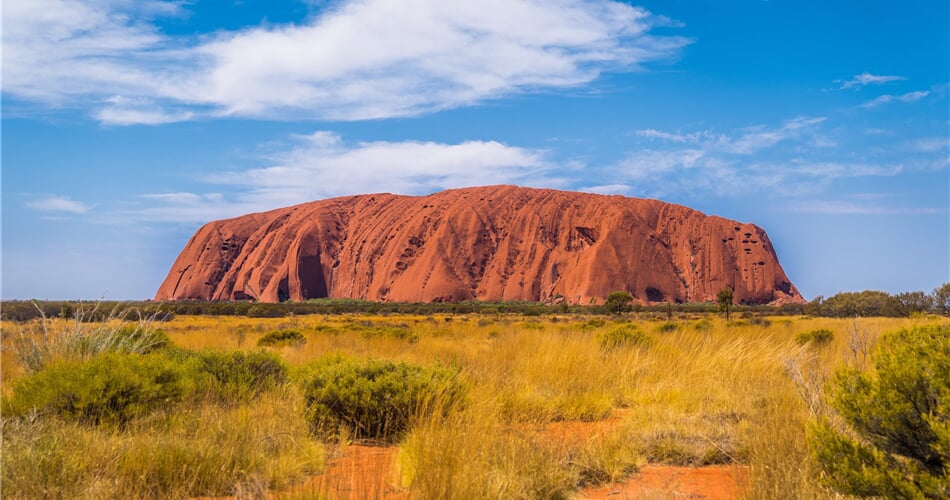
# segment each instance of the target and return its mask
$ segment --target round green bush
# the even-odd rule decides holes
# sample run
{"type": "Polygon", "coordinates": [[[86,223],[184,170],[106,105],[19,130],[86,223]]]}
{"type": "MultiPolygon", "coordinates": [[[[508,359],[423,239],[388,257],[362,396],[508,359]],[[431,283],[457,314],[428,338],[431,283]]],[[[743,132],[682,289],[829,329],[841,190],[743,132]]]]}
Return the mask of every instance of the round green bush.
{"type": "Polygon", "coordinates": [[[663,333],[667,333],[675,331],[679,328],[678,324],[674,322],[664,322],[657,326],[656,329],[659,332],[663,333]]]}
{"type": "Polygon", "coordinates": [[[187,391],[189,382],[180,366],[163,356],[107,353],[85,361],[55,363],[38,372],[25,376],[14,383],[12,397],[8,400],[5,413],[21,416],[34,410],[40,414],[57,416],[68,420],[96,425],[103,424],[124,425],[134,418],[178,403],[187,391]]]}
{"type": "Polygon", "coordinates": [[[604,350],[610,350],[630,346],[646,346],[652,343],[652,339],[647,335],[641,331],[637,325],[624,325],[617,328],[604,332],[598,333],[597,338],[598,342],[604,350]]]}
{"type": "Polygon", "coordinates": [[[193,351],[176,350],[166,352],[166,357],[173,359],[185,369],[187,374],[194,382],[194,392],[197,397],[203,397],[224,402],[245,400],[258,396],[261,392],[275,387],[287,379],[288,369],[280,357],[275,354],[263,351],[252,352],[234,351],[227,352],[211,350],[193,351]]]}
{"type": "Polygon", "coordinates": [[[701,331],[707,331],[712,329],[712,323],[708,318],[703,318],[695,323],[694,326],[695,329],[701,331]]]}
{"type": "Polygon", "coordinates": [[[257,345],[260,347],[264,347],[282,345],[302,346],[306,343],[306,339],[302,333],[297,330],[276,330],[266,334],[258,340],[257,345]]]}
{"type": "Polygon", "coordinates": [[[588,330],[604,327],[607,323],[605,319],[601,318],[595,318],[588,320],[579,326],[581,329],[588,330]]]}
{"type": "Polygon", "coordinates": [[[832,331],[828,329],[817,329],[812,331],[799,333],[796,337],[796,342],[800,345],[810,344],[817,345],[824,345],[830,343],[833,339],[834,335],[832,331]]]}
{"type": "Polygon", "coordinates": [[[331,438],[345,428],[356,438],[366,438],[390,441],[402,435],[408,428],[411,416],[440,408],[445,409],[463,398],[467,388],[459,379],[459,370],[440,366],[430,367],[372,359],[357,359],[340,355],[334,355],[319,359],[301,368],[296,377],[302,388],[314,432],[331,438]]]}

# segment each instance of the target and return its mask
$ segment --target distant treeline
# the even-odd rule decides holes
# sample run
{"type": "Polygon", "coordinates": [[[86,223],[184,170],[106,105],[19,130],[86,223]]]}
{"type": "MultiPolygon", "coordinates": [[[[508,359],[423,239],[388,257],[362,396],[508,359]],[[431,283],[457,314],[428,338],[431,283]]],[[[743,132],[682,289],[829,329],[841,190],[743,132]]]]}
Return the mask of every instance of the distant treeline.
{"type": "MultiPolygon", "coordinates": [[[[402,303],[378,302],[350,299],[315,299],[303,302],[266,303],[244,302],[202,302],[198,301],[166,302],[141,301],[137,302],[115,301],[84,302],[70,301],[3,301],[0,305],[0,319],[14,321],[25,321],[43,316],[72,318],[77,316],[86,321],[100,321],[109,317],[134,314],[146,317],[170,317],[174,315],[194,315],[268,317],[282,317],[290,315],[322,314],[327,315],[352,313],[385,315],[390,314],[428,315],[437,314],[477,314],[492,315],[513,314],[531,316],[562,314],[605,315],[609,313],[603,305],[554,305],[535,302],[485,302],[475,301],[428,303],[402,303]]],[[[875,316],[898,317],[929,313],[950,315],[950,282],[930,292],[909,292],[893,295],[879,291],[847,292],[837,294],[828,298],[818,297],[806,304],[786,304],[778,307],[765,305],[735,305],[734,312],[756,315],[803,315],[833,317],[870,317],[875,316]]],[[[717,313],[719,309],[716,303],[696,303],[672,304],[632,305],[632,313],[670,314],[677,313],[717,313]]]]}

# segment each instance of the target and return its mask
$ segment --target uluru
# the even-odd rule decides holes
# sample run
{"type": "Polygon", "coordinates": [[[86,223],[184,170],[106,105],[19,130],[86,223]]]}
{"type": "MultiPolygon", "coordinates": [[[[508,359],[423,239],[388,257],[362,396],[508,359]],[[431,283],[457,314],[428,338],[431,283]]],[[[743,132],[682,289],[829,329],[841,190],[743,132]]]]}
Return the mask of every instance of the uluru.
{"type": "Polygon", "coordinates": [[[736,303],[752,304],[799,302],[805,301],[782,269],[765,230],[753,224],[736,222],[657,200],[502,185],[448,190],[425,196],[373,194],[333,198],[207,223],[195,233],[180,254],[156,294],[155,300],[252,300],[264,302],[297,301],[327,297],[402,302],[527,300],[588,304],[600,302],[612,291],[627,290],[641,303],[713,301],[719,289],[732,287],[736,303]]]}

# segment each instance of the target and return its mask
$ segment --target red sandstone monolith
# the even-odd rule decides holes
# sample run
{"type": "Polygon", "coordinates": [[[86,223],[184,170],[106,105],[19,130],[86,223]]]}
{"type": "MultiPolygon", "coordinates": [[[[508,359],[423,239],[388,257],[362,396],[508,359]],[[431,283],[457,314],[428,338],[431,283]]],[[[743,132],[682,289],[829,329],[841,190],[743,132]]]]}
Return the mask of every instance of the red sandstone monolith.
{"type": "Polygon", "coordinates": [[[426,196],[375,194],[327,199],[205,224],[188,242],[156,294],[155,300],[252,300],[271,302],[328,297],[407,302],[478,300],[487,301],[529,300],[580,303],[600,302],[612,291],[627,290],[642,303],[713,301],[722,287],[732,287],[737,304],[805,302],[782,269],[765,231],[754,225],[707,215],[685,207],[654,200],[509,186],[492,186],[449,190],[426,196]]]}

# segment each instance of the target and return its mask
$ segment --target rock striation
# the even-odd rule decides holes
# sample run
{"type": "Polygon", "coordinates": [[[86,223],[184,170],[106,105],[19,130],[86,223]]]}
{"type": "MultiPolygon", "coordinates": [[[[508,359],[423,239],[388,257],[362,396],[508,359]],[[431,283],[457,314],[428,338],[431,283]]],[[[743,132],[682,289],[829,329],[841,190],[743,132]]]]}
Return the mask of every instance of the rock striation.
{"type": "Polygon", "coordinates": [[[487,301],[519,300],[582,303],[600,302],[612,291],[627,290],[641,303],[713,301],[722,287],[732,287],[737,304],[805,302],[782,269],[765,231],[754,225],[707,215],[685,207],[654,200],[502,185],[449,190],[426,196],[378,194],[333,198],[207,223],[190,239],[157,292],[155,300],[251,300],[270,302],[328,297],[405,302],[480,300],[487,301]]]}

